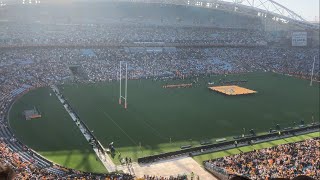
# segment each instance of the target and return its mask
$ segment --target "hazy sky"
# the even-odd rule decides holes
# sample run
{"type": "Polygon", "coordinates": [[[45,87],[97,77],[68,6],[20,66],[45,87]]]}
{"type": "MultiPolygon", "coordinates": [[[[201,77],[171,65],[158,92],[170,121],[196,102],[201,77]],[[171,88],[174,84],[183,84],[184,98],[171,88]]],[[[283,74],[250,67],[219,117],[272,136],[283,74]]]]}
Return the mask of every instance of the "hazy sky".
{"type": "Polygon", "coordinates": [[[315,19],[315,17],[317,17],[316,20],[319,21],[319,2],[320,0],[273,0],[287,7],[303,17],[304,18],[310,21],[314,21],[315,19]]]}
{"type": "MultiPolygon", "coordinates": [[[[287,7],[303,17],[304,18],[310,21],[319,21],[319,2],[320,0],[273,0],[287,7]]],[[[9,0],[0,0],[1,1],[11,1],[9,0]]],[[[228,1],[233,1],[231,0],[225,0],[228,1]]],[[[59,0],[62,1],[66,1],[64,0],[59,0]]],[[[262,0],[263,3],[264,0],[262,0]]],[[[76,1],[78,0],[73,0],[76,1]]],[[[35,0],[31,0],[33,1],[35,0]]],[[[252,0],[248,0],[250,1],[252,0]]]]}

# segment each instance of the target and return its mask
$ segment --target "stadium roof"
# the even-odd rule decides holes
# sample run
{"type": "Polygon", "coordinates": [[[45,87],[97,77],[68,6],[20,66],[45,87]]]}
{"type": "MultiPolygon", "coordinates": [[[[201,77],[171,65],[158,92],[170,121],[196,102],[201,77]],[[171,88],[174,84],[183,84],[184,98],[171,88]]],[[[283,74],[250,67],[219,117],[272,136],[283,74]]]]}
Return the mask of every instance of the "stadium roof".
{"type": "MultiPolygon", "coordinates": [[[[289,22],[304,28],[318,30],[320,25],[318,24],[311,23],[307,21],[302,17],[296,13],[282,5],[278,3],[273,0],[41,0],[41,3],[45,3],[50,2],[50,3],[69,2],[98,2],[130,2],[151,3],[166,4],[183,5],[201,7],[206,8],[217,9],[254,16],[257,16],[263,18],[267,18],[287,23],[289,22]]],[[[10,4],[15,3],[22,3],[23,0],[0,0],[1,3],[10,4]]],[[[40,0],[25,0],[26,1],[36,2],[40,2],[40,0]]]]}
{"type": "MultiPolygon", "coordinates": [[[[135,2],[154,3],[172,4],[181,5],[195,6],[199,7],[217,9],[235,12],[238,13],[250,15],[257,16],[264,18],[270,18],[276,21],[289,22],[307,29],[319,29],[319,24],[313,24],[307,21],[302,17],[296,13],[282,5],[272,0],[118,0],[121,1],[135,2]]],[[[114,1],[110,0],[108,1],[114,1]]]]}

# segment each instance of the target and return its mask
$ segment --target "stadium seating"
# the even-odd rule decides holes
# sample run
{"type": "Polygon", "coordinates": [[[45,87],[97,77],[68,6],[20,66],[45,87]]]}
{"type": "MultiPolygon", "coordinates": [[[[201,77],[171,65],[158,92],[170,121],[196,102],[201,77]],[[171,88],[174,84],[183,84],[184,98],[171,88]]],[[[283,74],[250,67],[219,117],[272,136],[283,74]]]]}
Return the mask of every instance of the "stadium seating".
{"type": "MultiPolygon", "coordinates": [[[[274,40],[264,29],[260,19],[219,11],[170,5],[130,3],[103,4],[97,3],[89,7],[84,3],[76,3],[76,5],[63,7],[59,5],[45,6],[10,6],[0,9],[0,23],[0,149],[0,164],[6,164],[13,168],[17,175],[17,179],[38,179],[43,177],[49,179],[85,178],[134,179],[130,174],[92,174],[62,167],[51,162],[23,144],[17,139],[11,130],[7,116],[13,102],[22,95],[33,89],[66,82],[89,83],[117,80],[119,60],[125,60],[130,62],[130,70],[129,79],[146,79],[151,78],[155,80],[177,78],[177,72],[184,77],[218,74],[237,74],[258,71],[267,71],[310,79],[311,59],[316,58],[314,79],[319,81],[319,48],[292,48],[289,44],[279,47],[273,46],[274,40]],[[77,65],[87,78],[72,73],[69,68],[77,65]],[[27,165],[21,168],[20,163],[27,165]]],[[[212,152],[234,147],[233,141],[224,141],[219,144],[204,143],[202,147],[195,147],[187,146],[176,152],[170,152],[138,159],[138,163],[148,163],[173,157],[193,155],[205,152],[212,152]]],[[[240,146],[247,145],[248,141],[253,139],[257,142],[276,139],[276,132],[257,137],[249,136],[235,138],[240,146]]],[[[213,170],[225,172],[221,164],[214,165],[213,170]]],[[[282,32],[281,41],[286,42],[288,34],[282,32]]],[[[282,136],[285,137],[294,130],[286,129],[282,136]]],[[[161,177],[145,176],[144,179],[161,179],[161,177]]],[[[184,179],[185,176],[171,177],[171,179],[184,179]]],[[[311,127],[301,127],[301,131],[306,130],[311,127]]],[[[319,168],[316,175],[311,176],[320,177],[319,168]]],[[[215,161],[210,161],[208,167],[215,161]]],[[[319,167],[319,160],[315,164],[319,167]]]]}

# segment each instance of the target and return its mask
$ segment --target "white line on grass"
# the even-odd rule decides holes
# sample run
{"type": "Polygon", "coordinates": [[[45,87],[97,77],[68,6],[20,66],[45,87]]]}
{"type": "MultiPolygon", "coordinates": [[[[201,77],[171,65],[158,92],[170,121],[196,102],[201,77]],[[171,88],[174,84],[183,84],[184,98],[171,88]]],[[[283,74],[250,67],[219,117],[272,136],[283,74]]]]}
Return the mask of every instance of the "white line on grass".
{"type": "MultiPolygon", "coordinates": [[[[138,118],[140,117],[136,118],[141,121],[143,122],[141,123],[145,123],[143,124],[149,127],[149,129],[151,129],[154,133],[154,134],[163,139],[169,139],[169,138],[162,135],[158,130],[151,126],[147,120],[144,120],[145,118],[145,115],[143,115],[144,117],[142,118],[138,118]]],[[[134,112],[128,109],[126,110],[129,112],[134,112]]]]}
{"type": "Polygon", "coordinates": [[[103,110],[104,115],[114,123],[127,137],[137,146],[139,145],[131,138],[131,136],[130,136],[116,123],[111,117],[111,116],[104,111],[103,110]]]}

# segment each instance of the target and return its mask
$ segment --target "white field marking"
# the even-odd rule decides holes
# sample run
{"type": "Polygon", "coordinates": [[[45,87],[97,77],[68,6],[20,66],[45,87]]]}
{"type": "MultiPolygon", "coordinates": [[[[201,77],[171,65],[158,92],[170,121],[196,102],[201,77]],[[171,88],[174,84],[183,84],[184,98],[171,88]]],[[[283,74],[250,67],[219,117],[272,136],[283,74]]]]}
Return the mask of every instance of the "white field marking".
{"type": "MultiPolygon", "coordinates": [[[[117,170],[117,168],[109,156],[104,152],[100,152],[97,147],[93,146],[93,149],[97,156],[100,160],[104,166],[107,170],[109,172],[113,172],[117,170]]],[[[89,141],[92,137],[88,134],[90,133],[86,133],[86,130],[80,122],[79,129],[84,136],[87,141],[89,142],[89,141]]],[[[64,105],[64,107],[65,109],[73,120],[77,127],[76,119],[77,119],[74,113],[67,108],[67,105],[64,105]]],[[[64,101],[61,96],[54,92],[59,92],[58,88],[55,86],[51,86],[52,89],[55,94],[58,98],[61,103],[63,104],[64,101]]]]}
{"type": "Polygon", "coordinates": [[[110,115],[103,111],[104,115],[109,119],[123,132],[130,140],[131,141],[137,146],[139,145],[124,131],[115,121],[114,121],[110,115]]]}

